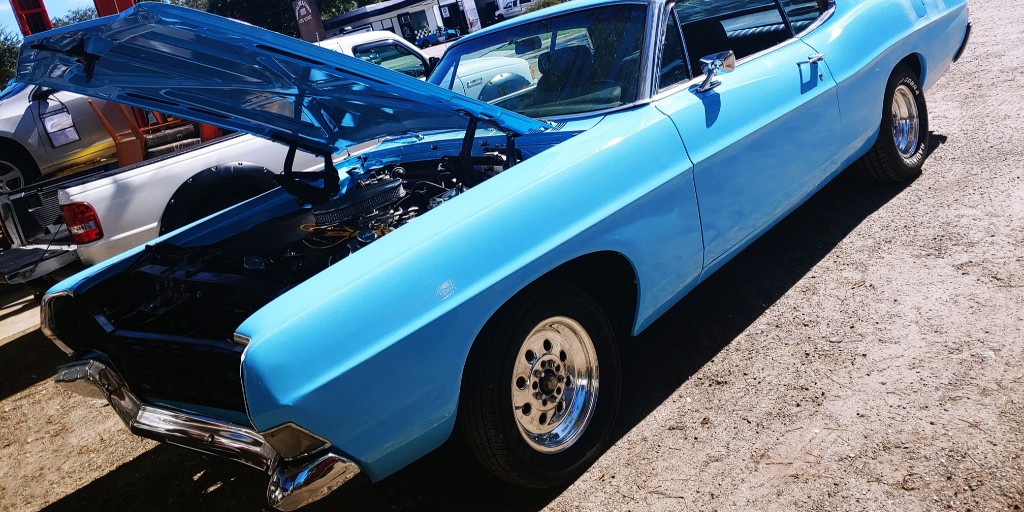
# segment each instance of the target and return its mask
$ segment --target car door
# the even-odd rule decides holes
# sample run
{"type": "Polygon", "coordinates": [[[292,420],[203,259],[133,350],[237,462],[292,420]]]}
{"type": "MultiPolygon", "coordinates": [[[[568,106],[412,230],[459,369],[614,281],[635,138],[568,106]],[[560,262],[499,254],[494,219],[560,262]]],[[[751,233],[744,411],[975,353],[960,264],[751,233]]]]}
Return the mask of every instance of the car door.
{"type": "Polygon", "coordinates": [[[705,245],[705,275],[803,201],[834,171],[840,146],[840,117],[834,81],[809,46],[793,36],[792,28],[771,0],[733,0],[725,2],[706,0],[687,0],[674,3],[667,19],[656,106],[674,121],[692,161],[705,245]],[[700,57],[731,49],[739,60],[734,72],[719,74],[720,84],[704,93],[695,91],[701,81],[700,57]]]}

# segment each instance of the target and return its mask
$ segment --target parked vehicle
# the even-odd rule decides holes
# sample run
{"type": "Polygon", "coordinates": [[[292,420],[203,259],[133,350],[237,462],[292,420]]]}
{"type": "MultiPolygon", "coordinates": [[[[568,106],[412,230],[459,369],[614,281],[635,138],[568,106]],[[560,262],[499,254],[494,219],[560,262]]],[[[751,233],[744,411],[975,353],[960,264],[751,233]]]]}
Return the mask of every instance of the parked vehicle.
{"type": "Polygon", "coordinates": [[[532,4],[533,0],[501,0],[499,3],[500,7],[496,10],[495,18],[500,21],[522,15],[525,8],[532,4]]]}
{"type": "Polygon", "coordinates": [[[459,30],[455,29],[450,29],[443,27],[438,27],[434,32],[418,38],[416,41],[416,46],[423,49],[436,45],[457,40],[461,35],[459,30]]]}
{"type": "MultiPolygon", "coordinates": [[[[108,165],[116,162],[115,145],[88,103],[89,98],[79,95],[47,88],[12,82],[0,95],[0,187],[12,190],[36,183],[45,177],[108,165]]],[[[124,128],[112,105],[96,99],[97,107],[115,120],[115,124],[120,130],[124,128]]]]}
{"type": "Polygon", "coordinates": [[[270,473],[270,505],[290,511],[341,487],[359,472],[379,481],[460,434],[487,469],[512,483],[540,487],[564,484],[585,470],[607,444],[620,399],[619,343],[642,331],[683,296],[855,160],[883,182],[915,179],[927,153],[928,118],[924,94],[961,53],[969,26],[965,2],[929,0],[679,2],[575,0],[472,34],[451,45],[429,80],[432,85],[290,39],[209,15],[158,3],[143,3],[119,15],[27,38],[19,63],[19,80],[151,107],[194,113],[202,120],[328,155],[360,141],[388,137],[382,144],[312,175],[287,174],[281,187],[113,258],[54,286],[41,302],[43,331],[76,360],[57,371],[58,384],[105,397],[134,433],[246,463],[270,473]],[[494,52],[533,52],[540,40],[539,80],[531,87],[488,103],[450,93],[460,66],[494,52]],[[154,69],[152,59],[176,63],[154,69]]]}
{"type": "MultiPolygon", "coordinates": [[[[0,280],[10,284],[29,283],[79,261],[86,265],[92,265],[180,227],[277,186],[271,174],[282,172],[287,146],[245,134],[232,134],[199,146],[192,147],[129,167],[71,176],[62,180],[49,180],[0,196],[0,216],[2,220],[2,234],[9,247],[0,253],[0,280]]],[[[307,153],[299,153],[297,160],[304,169],[320,161],[307,153]]]]}
{"type": "Polygon", "coordinates": [[[382,30],[343,35],[321,41],[316,45],[336,51],[417,78],[425,79],[430,69],[429,58],[404,39],[389,31],[382,30]]]}
{"type": "MultiPolygon", "coordinates": [[[[247,136],[231,136],[189,151],[149,155],[167,157],[122,167],[112,165],[14,190],[8,194],[0,193],[0,216],[5,248],[0,254],[0,281],[12,284],[34,283],[77,262],[93,265],[186,224],[277,186],[268,173],[281,173],[287,151],[285,146],[247,136]],[[94,220],[102,229],[68,233],[94,220]]],[[[336,37],[319,42],[320,46],[424,80],[430,65],[427,56],[392,32],[378,31],[336,37]]],[[[456,92],[487,100],[510,94],[533,84],[535,72],[522,58],[492,57],[465,64],[459,71],[456,92]]],[[[116,103],[94,100],[110,122],[124,124],[116,103]]],[[[299,152],[295,165],[304,170],[319,161],[308,153],[299,152]]],[[[64,92],[59,95],[85,105],[88,97],[64,92]]],[[[99,119],[92,110],[81,118],[99,119]]],[[[23,86],[24,90],[46,90],[37,86],[23,86]]]]}

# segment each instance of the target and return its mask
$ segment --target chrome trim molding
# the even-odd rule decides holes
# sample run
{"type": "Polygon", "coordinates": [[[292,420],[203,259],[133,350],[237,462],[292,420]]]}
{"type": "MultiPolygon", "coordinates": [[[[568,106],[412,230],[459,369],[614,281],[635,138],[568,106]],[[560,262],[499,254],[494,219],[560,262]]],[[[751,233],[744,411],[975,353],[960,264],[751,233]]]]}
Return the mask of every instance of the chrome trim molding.
{"type": "Polygon", "coordinates": [[[75,351],[61,340],[58,335],[53,324],[53,310],[54,302],[59,298],[73,298],[74,295],[72,291],[66,290],[45,294],[41,300],[40,307],[40,328],[44,335],[51,339],[58,348],[69,355],[74,355],[75,351]]]}
{"type": "Polygon", "coordinates": [[[798,38],[802,37],[819,27],[830,19],[836,11],[836,4],[834,0],[830,0],[828,3],[828,7],[825,12],[820,15],[813,23],[800,32],[795,34],[798,38]]]}
{"type": "Polygon", "coordinates": [[[145,405],[130,391],[122,378],[98,353],[93,356],[58,367],[55,382],[65,389],[91,398],[105,398],[114,410],[134,434],[236,461],[272,474],[267,493],[269,504],[283,511],[291,511],[324,497],[347,482],[362,471],[355,463],[331,452],[312,461],[285,462],[254,428],[207,417],[145,405]]]}
{"type": "Polygon", "coordinates": [[[286,457],[281,454],[281,458],[286,461],[290,461],[298,459],[302,459],[329,449],[332,445],[327,439],[315,434],[293,422],[288,422],[260,433],[264,439],[271,437],[277,432],[286,429],[293,429],[297,430],[321,443],[321,445],[310,450],[296,455],[292,457],[286,457]]]}
{"type": "Polygon", "coordinates": [[[236,343],[243,346],[248,346],[252,339],[245,335],[235,332],[232,339],[236,343]]]}
{"type": "Polygon", "coordinates": [[[336,490],[359,474],[360,470],[357,465],[333,453],[329,453],[309,463],[295,464],[286,463],[278,465],[273,473],[268,489],[267,501],[273,508],[286,512],[290,512],[322,498],[336,490]]]}

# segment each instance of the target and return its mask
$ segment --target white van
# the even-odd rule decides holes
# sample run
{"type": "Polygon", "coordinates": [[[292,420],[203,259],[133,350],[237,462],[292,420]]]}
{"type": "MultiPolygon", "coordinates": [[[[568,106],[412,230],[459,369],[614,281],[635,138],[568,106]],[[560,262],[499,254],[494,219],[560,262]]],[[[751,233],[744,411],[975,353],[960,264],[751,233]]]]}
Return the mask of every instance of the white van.
{"type": "Polygon", "coordinates": [[[498,21],[502,21],[506,19],[515,17],[523,13],[524,8],[533,2],[533,0],[499,0],[499,7],[496,13],[496,18],[498,21]]]}

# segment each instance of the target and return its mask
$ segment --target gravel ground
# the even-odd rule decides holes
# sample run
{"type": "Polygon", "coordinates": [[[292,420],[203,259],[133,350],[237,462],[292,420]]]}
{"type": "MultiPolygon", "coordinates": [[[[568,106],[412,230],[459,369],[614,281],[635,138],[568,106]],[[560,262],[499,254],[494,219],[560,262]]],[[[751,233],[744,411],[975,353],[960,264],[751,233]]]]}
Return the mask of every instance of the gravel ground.
{"type": "MultiPolygon", "coordinates": [[[[1019,107],[1024,64],[1024,3],[972,1],[974,35],[967,54],[928,95],[934,151],[921,178],[904,188],[873,187],[847,172],[698,289],[640,337],[625,344],[625,401],[615,445],[584,475],[567,488],[538,492],[509,488],[464,460],[465,448],[454,442],[375,486],[362,481],[313,506],[309,510],[415,510],[439,508],[481,510],[1020,510],[1024,505],[1024,219],[1024,118],[1019,107]]],[[[62,355],[37,332],[0,345],[6,375],[0,382],[0,457],[6,464],[0,480],[0,510],[261,510],[266,477],[243,467],[130,436],[107,405],[64,393],[49,381],[62,355]]]]}

